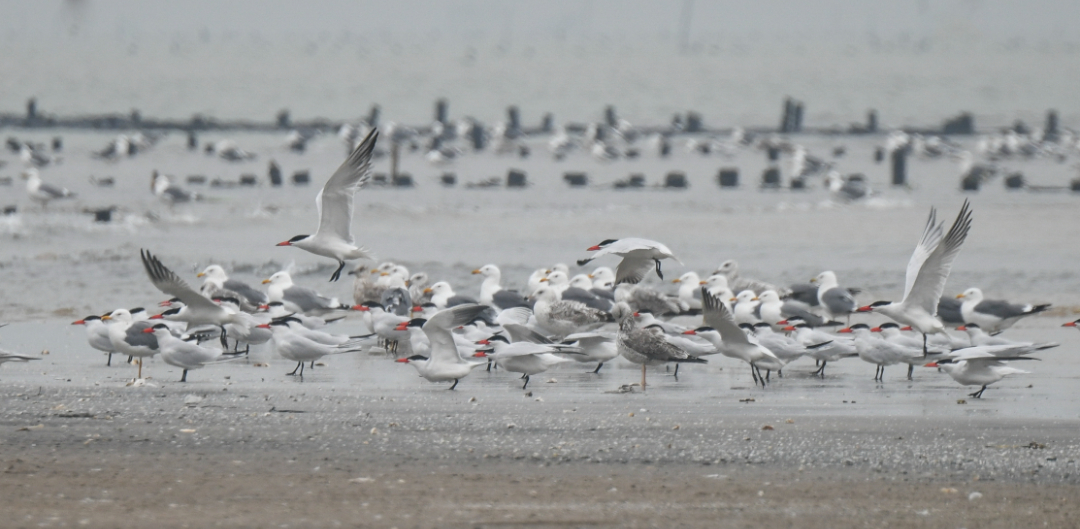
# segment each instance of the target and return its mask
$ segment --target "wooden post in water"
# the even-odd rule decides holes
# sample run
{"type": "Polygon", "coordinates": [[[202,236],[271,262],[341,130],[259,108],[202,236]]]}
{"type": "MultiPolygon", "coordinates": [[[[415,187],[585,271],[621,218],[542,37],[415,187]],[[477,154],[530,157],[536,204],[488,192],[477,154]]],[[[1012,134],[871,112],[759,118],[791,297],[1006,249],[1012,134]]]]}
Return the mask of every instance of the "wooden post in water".
{"type": "Polygon", "coordinates": [[[513,139],[518,137],[521,131],[520,122],[520,114],[517,106],[511,106],[507,108],[508,121],[507,132],[507,137],[513,139]]]}
{"type": "Polygon", "coordinates": [[[891,155],[891,161],[892,185],[897,186],[903,186],[907,185],[906,178],[906,160],[908,152],[907,148],[902,147],[894,150],[891,155]]]}
{"type": "Polygon", "coordinates": [[[398,171],[400,154],[400,143],[396,141],[392,141],[391,146],[391,159],[390,176],[391,182],[398,175],[398,171]]]}
{"type": "Polygon", "coordinates": [[[605,119],[606,123],[609,127],[616,128],[618,124],[617,119],[616,111],[614,105],[608,105],[605,109],[605,119]]]}
{"type": "Polygon", "coordinates": [[[369,126],[378,127],[381,110],[378,104],[373,104],[369,110],[369,114],[366,121],[369,126]]]}
{"type": "Polygon", "coordinates": [[[1044,129],[1044,140],[1049,141],[1056,142],[1059,136],[1058,125],[1058,113],[1054,110],[1047,110],[1046,121],[1044,129]]]}
{"type": "Polygon", "coordinates": [[[445,98],[441,98],[436,101],[435,112],[435,118],[434,118],[436,122],[445,124],[447,122],[448,114],[448,102],[445,98]]]}
{"type": "Polygon", "coordinates": [[[544,114],[542,119],[541,128],[542,132],[547,133],[553,132],[554,128],[554,119],[553,114],[549,112],[544,114]]]}

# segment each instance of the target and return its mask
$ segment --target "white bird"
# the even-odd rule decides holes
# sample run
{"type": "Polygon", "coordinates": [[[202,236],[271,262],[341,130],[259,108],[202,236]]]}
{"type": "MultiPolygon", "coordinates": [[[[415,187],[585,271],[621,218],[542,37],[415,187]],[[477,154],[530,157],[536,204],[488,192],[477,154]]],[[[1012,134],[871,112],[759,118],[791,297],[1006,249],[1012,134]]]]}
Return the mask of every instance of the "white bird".
{"type": "Polygon", "coordinates": [[[261,282],[268,285],[267,290],[267,298],[272,302],[283,302],[287,311],[298,312],[306,314],[322,315],[339,310],[348,310],[347,306],[342,305],[336,298],[327,298],[312,289],[295,285],[289,273],[285,271],[279,271],[261,282]]]}
{"type": "Polygon", "coordinates": [[[817,293],[819,305],[823,308],[825,317],[829,320],[836,320],[838,316],[848,317],[853,313],[857,311],[859,307],[848,289],[839,287],[835,273],[831,271],[825,271],[809,281],[818,285],[817,293]]]}
{"type": "Polygon", "coordinates": [[[471,272],[476,275],[482,275],[484,279],[481,284],[479,302],[484,305],[495,307],[500,310],[515,307],[525,307],[529,306],[525,300],[525,296],[515,291],[505,290],[501,285],[501,271],[495,264],[487,264],[471,272]]]}
{"type": "Polygon", "coordinates": [[[970,229],[972,220],[969,203],[966,199],[948,234],[944,232],[944,223],[936,223],[936,210],[932,208],[922,236],[908,264],[906,275],[904,296],[901,302],[881,301],[859,308],[859,312],[878,312],[900,323],[912,326],[924,335],[924,345],[926,335],[946,332],[944,326],[936,315],[939,302],[952,266],[970,229]]]}
{"type": "Polygon", "coordinates": [[[1031,342],[1021,342],[1009,340],[998,336],[990,335],[977,324],[971,323],[957,328],[957,330],[965,331],[968,335],[972,346],[1009,346],[1027,348],[1034,350],[1039,350],[1057,347],[1059,344],[1052,342],[1039,343],[1031,342]]]}
{"type": "Polygon", "coordinates": [[[141,379],[142,358],[150,357],[158,353],[159,348],[156,336],[143,333],[145,329],[152,327],[154,323],[147,321],[133,321],[131,314],[127,309],[118,309],[100,319],[113,322],[108,325],[109,335],[114,351],[139,359],[137,379],[141,379]]]}
{"type": "Polygon", "coordinates": [[[752,290],[744,290],[730,300],[735,304],[733,308],[733,316],[736,324],[741,325],[745,324],[754,325],[762,321],[760,317],[760,300],[752,290]]]}
{"type": "Polygon", "coordinates": [[[303,376],[304,363],[317,361],[327,355],[357,352],[364,350],[358,345],[351,342],[341,345],[328,345],[319,343],[300,335],[291,328],[289,322],[283,321],[274,321],[268,324],[261,324],[259,328],[271,329],[273,333],[273,342],[275,350],[285,359],[298,362],[297,367],[287,375],[296,375],[299,369],[299,377],[303,376]]]}
{"type": "MultiPolygon", "coordinates": [[[[876,365],[874,381],[883,381],[884,367],[900,363],[906,363],[912,366],[924,357],[918,349],[891,342],[879,337],[873,336],[870,327],[865,324],[856,324],[838,331],[838,333],[849,333],[853,334],[856,347],[859,357],[865,361],[876,365]]],[[[909,368],[908,379],[911,380],[911,372],[909,368]]]]}
{"type": "Polygon", "coordinates": [[[828,362],[833,362],[845,357],[857,356],[858,352],[853,340],[849,338],[829,334],[813,328],[800,318],[792,318],[789,323],[793,324],[782,328],[786,331],[795,333],[795,339],[808,348],[808,355],[820,362],[819,369],[810,373],[817,374],[823,379],[825,375],[825,368],[828,362]]]}
{"type": "Polygon", "coordinates": [[[758,295],[760,303],[757,311],[762,321],[771,324],[774,330],[778,331],[788,324],[786,320],[793,318],[801,319],[810,326],[822,326],[826,320],[804,309],[802,303],[783,301],[775,290],[766,290],[758,295]]]}
{"type": "Polygon", "coordinates": [[[86,333],[88,342],[90,346],[108,355],[107,366],[111,366],[111,357],[115,350],[109,337],[109,331],[108,326],[99,316],[91,315],[74,322],[71,325],[83,325],[86,333]]]}
{"type": "Polygon", "coordinates": [[[593,271],[588,277],[593,280],[594,288],[613,289],[615,285],[616,274],[610,267],[603,266],[595,269],[593,271]]]}
{"type": "Polygon", "coordinates": [[[1042,312],[1050,308],[1050,304],[1033,305],[1029,304],[1016,304],[1001,300],[993,300],[985,299],[981,290],[977,288],[970,288],[955,298],[963,300],[960,310],[965,322],[976,324],[989,333],[996,333],[1007,329],[1013,325],[1021,318],[1042,312]]]}
{"type": "Polygon", "coordinates": [[[356,246],[351,229],[354,207],[354,195],[370,178],[371,159],[378,133],[374,128],[368,135],[329,179],[316,198],[316,202],[320,218],[319,228],[314,235],[298,235],[288,240],[278,244],[278,246],[294,246],[314,254],[334,259],[340,264],[331,277],[330,281],[337,281],[347,260],[364,259],[371,259],[372,255],[366,249],[356,246]]]}
{"type": "Polygon", "coordinates": [[[490,357],[497,366],[507,371],[523,374],[525,381],[521,389],[526,389],[531,376],[545,371],[558,364],[570,361],[570,359],[558,356],[553,353],[579,354],[580,350],[576,347],[562,344],[541,344],[529,342],[518,342],[510,343],[508,339],[501,335],[494,335],[479,344],[492,347],[491,352],[481,351],[476,352],[475,357],[490,357]]]}
{"type": "Polygon", "coordinates": [[[751,290],[759,295],[767,290],[772,290],[783,296],[789,294],[790,290],[772,284],[767,282],[754,279],[740,277],[739,273],[738,264],[735,260],[726,260],[712,273],[715,275],[721,275],[725,276],[731,289],[738,292],[745,290],[751,290]]]}
{"type": "Polygon", "coordinates": [[[202,325],[213,325],[222,328],[221,340],[223,348],[227,346],[226,338],[227,332],[223,327],[228,323],[244,323],[241,318],[193,289],[181,278],[161,263],[159,259],[146,250],[141,250],[141,255],[145,270],[154,286],[163,292],[177,298],[184,303],[184,307],[171,317],[170,320],[187,322],[190,327],[202,325]]]}
{"type": "Polygon", "coordinates": [[[65,188],[60,188],[44,182],[36,169],[31,168],[22,173],[22,178],[27,180],[26,185],[26,190],[30,199],[45,208],[50,201],[59,199],[74,198],[76,194],[65,188]]]}
{"type": "Polygon", "coordinates": [[[658,276],[662,281],[661,260],[669,258],[681,264],[683,263],[664,245],[658,242],[639,238],[627,238],[623,239],[608,239],[586,250],[596,252],[592,257],[576,261],[578,265],[582,266],[599,257],[606,255],[616,255],[623,258],[616,268],[616,284],[628,283],[633,284],[639,283],[650,270],[654,268],[658,276]]]}
{"type": "Polygon", "coordinates": [[[431,300],[439,310],[463,304],[473,304],[477,302],[474,299],[464,296],[457,295],[449,283],[441,280],[422,292],[426,294],[431,294],[431,300]]]}
{"type": "Polygon", "coordinates": [[[486,361],[481,362],[469,361],[462,358],[451,329],[469,323],[488,308],[483,305],[470,304],[462,305],[440,311],[427,320],[422,327],[422,331],[426,335],[430,345],[430,356],[415,355],[397,360],[398,362],[411,364],[423,378],[431,382],[443,382],[454,381],[449,390],[454,390],[461,379],[470,374],[473,369],[481,365],[486,365],[486,361]]]}
{"type": "Polygon", "coordinates": [[[597,374],[605,363],[620,355],[613,336],[596,332],[585,332],[583,333],[576,333],[566,336],[561,343],[579,347],[583,354],[570,356],[574,360],[580,362],[598,362],[597,367],[592,373],[597,374]]]}
{"type": "Polygon", "coordinates": [[[966,354],[961,354],[951,358],[941,359],[925,364],[925,367],[935,367],[943,370],[958,383],[969,386],[981,386],[980,390],[969,395],[974,398],[980,398],[988,385],[992,384],[1009,375],[1026,373],[1028,372],[1008,366],[1004,362],[1012,360],[1037,360],[1029,357],[1001,357],[985,352],[971,352],[966,354]]]}
{"type": "Polygon", "coordinates": [[[409,331],[397,328],[399,324],[408,322],[410,318],[389,312],[379,303],[370,301],[353,307],[352,310],[364,312],[368,328],[382,339],[386,350],[390,353],[396,355],[400,342],[409,340],[409,331]]]}
{"type": "Polygon", "coordinates": [[[678,294],[678,298],[681,303],[694,310],[701,310],[701,303],[699,286],[701,282],[699,275],[693,271],[688,271],[678,278],[672,280],[672,283],[679,283],[678,294]]]}
{"type": "Polygon", "coordinates": [[[141,331],[147,334],[153,334],[157,340],[162,360],[166,363],[182,369],[182,376],[179,382],[186,382],[186,377],[189,370],[198,369],[207,365],[221,360],[223,356],[223,350],[218,348],[204,347],[195,343],[188,342],[174,336],[166,324],[158,324],[141,331]]]}
{"type": "Polygon", "coordinates": [[[229,278],[222,266],[213,263],[195,276],[199,278],[205,278],[200,290],[203,295],[210,298],[219,297],[236,297],[241,303],[241,308],[249,312],[256,310],[261,305],[266,304],[268,300],[266,294],[240,281],[229,278]]]}
{"type": "Polygon", "coordinates": [[[163,201],[170,205],[201,200],[202,198],[198,193],[190,192],[172,184],[171,179],[167,176],[156,171],[152,171],[151,189],[152,193],[163,201]]]}
{"type": "Polygon", "coordinates": [[[533,293],[529,299],[535,302],[533,308],[538,325],[561,338],[574,333],[592,330],[612,320],[610,314],[602,310],[591,308],[580,302],[568,300],[560,300],[557,293],[551,288],[542,286],[533,293]]]}
{"type": "Polygon", "coordinates": [[[720,299],[703,289],[702,295],[703,303],[703,321],[714,333],[702,333],[700,328],[695,330],[696,334],[712,342],[720,353],[731,358],[739,359],[749,364],[755,382],[765,386],[767,380],[759,373],[762,367],[768,370],[781,370],[784,364],[773,352],[750,338],[735,322],[731,313],[720,299]]]}

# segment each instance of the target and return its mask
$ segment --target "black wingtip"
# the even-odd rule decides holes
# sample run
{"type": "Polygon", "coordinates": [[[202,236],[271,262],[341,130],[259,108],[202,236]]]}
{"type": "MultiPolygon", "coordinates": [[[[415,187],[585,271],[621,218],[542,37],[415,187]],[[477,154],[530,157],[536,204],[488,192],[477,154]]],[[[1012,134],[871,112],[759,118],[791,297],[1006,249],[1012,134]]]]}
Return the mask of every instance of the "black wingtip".
{"type": "Polygon", "coordinates": [[[593,260],[591,259],[581,259],[576,261],[577,265],[579,266],[583,266],[587,264],[593,260]]]}

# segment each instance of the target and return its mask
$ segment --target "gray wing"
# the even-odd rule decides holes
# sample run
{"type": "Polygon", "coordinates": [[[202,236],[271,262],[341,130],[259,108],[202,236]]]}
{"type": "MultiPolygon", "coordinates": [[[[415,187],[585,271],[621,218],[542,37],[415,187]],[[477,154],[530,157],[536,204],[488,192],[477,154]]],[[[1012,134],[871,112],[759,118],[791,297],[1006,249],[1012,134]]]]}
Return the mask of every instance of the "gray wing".
{"type": "Polygon", "coordinates": [[[845,314],[854,312],[858,307],[854,299],[846,289],[839,287],[835,287],[822,293],[821,300],[832,314],[845,314]]]}
{"type": "Polygon", "coordinates": [[[199,309],[214,311],[224,311],[221,307],[208,298],[193,289],[183,280],[173,272],[162,264],[159,259],[146,250],[141,250],[142,263],[152,283],[160,290],[165,293],[178,298],[194,310],[199,309]]]}
{"type": "Polygon", "coordinates": [[[224,288],[239,295],[252,304],[257,305],[266,303],[267,299],[266,294],[240,281],[229,279],[222,284],[224,288]]]}
{"type": "Polygon", "coordinates": [[[578,326],[583,326],[608,321],[610,321],[610,314],[600,310],[591,308],[579,302],[566,300],[552,303],[550,313],[551,317],[557,320],[566,321],[578,326]]]}
{"type": "Polygon", "coordinates": [[[701,290],[703,303],[702,311],[704,323],[720,332],[723,342],[731,344],[750,344],[748,337],[735,323],[731,313],[718,297],[711,295],[704,286],[701,290]]]}
{"type": "Polygon", "coordinates": [[[49,195],[50,197],[55,198],[62,198],[68,196],[73,196],[73,193],[66,189],[59,188],[55,186],[46,183],[42,183],[39,187],[39,191],[49,195]]]}
{"type": "Polygon", "coordinates": [[[647,273],[653,269],[654,263],[652,260],[645,259],[623,258],[616,268],[616,284],[628,283],[629,284],[636,284],[642,281],[647,273]]]}
{"type": "Polygon", "coordinates": [[[826,321],[824,318],[805,310],[798,304],[790,302],[784,302],[781,307],[781,314],[787,318],[798,317],[802,319],[811,327],[815,327],[823,325],[826,321]]]}
{"type": "Polygon", "coordinates": [[[965,322],[961,312],[962,302],[954,297],[950,296],[942,296],[939,300],[937,308],[937,312],[938,316],[943,322],[948,324],[963,325],[965,322]]]}
{"type": "Polygon", "coordinates": [[[124,341],[131,346],[136,347],[144,346],[154,350],[159,348],[157,337],[152,333],[145,333],[144,330],[151,327],[156,323],[148,321],[139,321],[133,323],[126,331],[124,341]]]}
{"type": "Polygon", "coordinates": [[[422,329],[430,341],[432,359],[438,357],[440,361],[457,363],[461,361],[451,329],[468,323],[472,321],[489,307],[482,305],[462,305],[452,308],[445,309],[435,314],[423,325],[422,329]]]}
{"type": "Polygon", "coordinates": [[[811,307],[816,306],[819,304],[817,293],[818,288],[816,285],[808,283],[801,284],[794,284],[789,288],[790,294],[785,298],[801,302],[811,307]]]}
{"type": "Polygon", "coordinates": [[[316,237],[326,232],[353,245],[351,227],[354,205],[354,193],[364,185],[370,177],[371,159],[378,133],[374,128],[328,180],[316,199],[320,217],[320,222],[316,237]]]}
{"type": "Polygon", "coordinates": [[[522,324],[510,323],[502,325],[509,335],[511,343],[522,342],[528,342],[540,344],[549,344],[553,343],[549,338],[522,324]]]}
{"type": "Polygon", "coordinates": [[[663,338],[663,334],[643,329],[634,328],[625,334],[623,340],[625,345],[637,352],[653,360],[660,361],[705,361],[690,356],[687,352],[663,338]]]}
{"type": "Polygon", "coordinates": [[[447,303],[447,308],[452,307],[460,305],[469,304],[475,304],[478,302],[474,299],[466,296],[459,295],[455,295],[448,298],[447,303]]]}
{"type": "Polygon", "coordinates": [[[633,307],[640,310],[647,310],[658,316],[671,313],[676,314],[682,312],[682,309],[677,301],[673,300],[664,294],[659,292],[654,289],[643,287],[636,287],[630,293],[629,304],[633,307]]]}
{"type": "Polygon", "coordinates": [[[597,297],[610,300],[613,302],[615,301],[614,289],[608,289],[595,287],[589,290],[590,293],[597,297]]]}
{"type": "Polygon", "coordinates": [[[399,288],[388,289],[382,293],[380,302],[388,312],[391,312],[399,316],[407,316],[412,307],[411,297],[407,289],[398,287],[399,288]]]}
{"type": "Polygon", "coordinates": [[[317,292],[311,289],[294,285],[288,288],[283,291],[283,299],[296,305],[304,312],[320,309],[331,308],[331,300],[321,295],[317,292]]]}
{"type": "Polygon", "coordinates": [[[493,296],[493,304],[501,310],[517,307],[531,307],[530,303],[520,293],[513,291],[509,291],[504,289],[496,292],[493,296]]]}
{"type": "Polygon", "coordinates": [[[167,196],[169,201],[175,203],[189,202],[192,197],[191,193],[185,191],[179,188],[170,186],[171,187],[166,188],[163,193],[167,196]]]}
{"type": "Polygon", "coordinates": [[[1028,314],[1030,310],[1029,306],[1015,304],[1002,300],[983,300],[977,304],[973,309],[977,312],[993,316],[1003,319],[1015,318],[1028,314]]]}
{"type": "Polygon", "coordinates": [[[576,301],[583,303],[588,307],[600,310],[610,310],[612,306],[612,302],[605,299],[598,298],[589,292],[579,288],[572,287],[565,290],[562,294],[562,299],[576,301]]]}
{"type": "Polygon", "coordinates": [[[781,296],[788,294],[788,290],[764,281],[753,279],[738,277],[733,283],[731,288],[733,292],[740,292],[746,290],[752,290],[756,294],[760,294],[767,290],[774,290],[781,296]]]}

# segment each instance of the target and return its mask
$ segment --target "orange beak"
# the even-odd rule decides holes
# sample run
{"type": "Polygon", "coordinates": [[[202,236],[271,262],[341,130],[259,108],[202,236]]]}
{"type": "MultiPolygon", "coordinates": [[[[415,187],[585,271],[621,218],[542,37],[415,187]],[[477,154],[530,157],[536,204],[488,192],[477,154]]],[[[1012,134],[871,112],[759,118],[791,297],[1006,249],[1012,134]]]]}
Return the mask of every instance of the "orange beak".
{"type": "Polygon", "coordinates": [[[872,310],[873,309],[869,306],[864,306],[857,309],[857,312],[871,312],[872,310]]]}
{"type": "Polygon", "coordinates": [[[290,246],[292,245],[291,242],[287,241],[279,243],[275,246],[290,246]]]}
{"type": "Polygon", "coordinates": [[[839,333],[851,333],[853,332],[851,328],[847,327],[849,328],[844,328],[837,331],[839,333]]]}
{"type": "Polygon", "coordinates": [[[902,331],[911,331],[914,329],[910,326],[905,326],[900,329],[902,331]]]}
{"type": "Polygon", "coordinates": [[[871,328],[871,332],[882,332],[882,331],[881,327],[873,327],[875,328],[871,328]]]}
{"type": "Polygon", "coordinates": [[[785,319],[777,322],[775,323],[778,325],[787,325],[789,324],[788,320],[785,319]]]}
{"type": "Polygon", "coordinates": [[[142,331],[142,332],[147,334],[155,332],[153,328],[147,328],[142,331]]]}
{"type": "Polygon", "coordinates": [[[370,311],[369,307],[361,305],[356,305],[352,307],[352,310],[361,311],[370,311]]]}
{"type": "Polygon", "coordinates": [[[411,361],[407,358],[398,358],[400,359],[396,359],[395,362],[400,363],[408,363],[411,361]]]}
{"type": "Polygon", "coordinates": [[[925,364],[924,367],[935,367],[933,368],[939,367],[938,363],[936,362],[932,362],[925,364]]]}
{"type": "Polygon", "coordinates": [[[1064,327],[1077,327],[1077,322],[1073,321],[1075,322],[1069,322],[1062,325],[1064,327]]]}
{"type": "Polygon", "coordinates": [[[488,355],[484,352],[482,351],[478,351],[473,354],[473,357],[478,357],[483,358],[481,357],[485,357],[488,355]]]}
{"type": "Polygon", "coordinates": [[[796,328],[793,326],[786,326],[781,330],[792,332],[792,331],[796,331],[796,328]]]}
{"type": "Polygon", "coordinates": [[[80,320],[73,322],[72,325],[83,325],[85,324],[85,320],[80,320]]]}
{"type": "Polygon", "coordinates": [[[485,339],[479,341],[477,341],[476,344],[485,345],[490,345],[490,344],[489,340],[485,339]]]}
{"type": "Polygon", "coordinates": [[[152,320],[159,319],[163,319],[163,315],[161,314],[157,314],[155,315],[151,316],[148,318],[152,320]]]}
{"type": "Polygon", "coordinates": [[[691,329],[691,330],[684,331],[682,334],[687,335],[697,335],[696,330],[691,329]]]}
{"type": "Polygon", "coordinates": [[[966,325],[963,325],[958,327],[957,326],[956,330],[961,331],[966,331],[967,329],[966,325]]]}
{"type": "Polygon", "coordinates": [[[261,324],[256,326],[257,328],[270,329],[270,324],[261,324]]]}
{"type": "Polygon", "coordinates": [[[602,248],[598,245],[595,245],[590,247],[585,251],[596,251],[601,249],[602,248]]]}
{"type": "Polygon", "coordinates": [[[166,301],[159,302],[158,306],[160,307],[164,307],[171,306],[172,302],[170,300],[166,300],[166,301]]]}
{"type": "Polygon", "coordinates": [[[407,328],[408,322],[402,322],[396,326],[394,330],[399,331],[403,331],[407,330],[407,328]]]}

